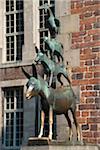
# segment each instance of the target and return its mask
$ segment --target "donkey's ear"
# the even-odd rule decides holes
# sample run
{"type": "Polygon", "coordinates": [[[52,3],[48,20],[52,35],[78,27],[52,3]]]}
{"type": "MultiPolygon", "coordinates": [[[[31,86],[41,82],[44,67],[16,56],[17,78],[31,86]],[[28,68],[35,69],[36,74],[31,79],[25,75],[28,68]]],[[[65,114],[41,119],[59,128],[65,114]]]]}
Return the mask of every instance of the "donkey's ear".
{"type": "Polygon", "coordinates": [[[36,47],[38,46],[35,46],[35,50],[37,54],[39,51],[40,50],[36,47]]]}
{"type": "Polygon", "coordinates": [[[32,64],[32,73],[33,77],[38,78],[37,73],[37,72],[35,64],[32,64]]]}
{"type": "Polygon", "coordinates": [[[25,71],[23,67],[21,67],[22,71],[27,78],[30,79],[31,76],[25,71]]]}

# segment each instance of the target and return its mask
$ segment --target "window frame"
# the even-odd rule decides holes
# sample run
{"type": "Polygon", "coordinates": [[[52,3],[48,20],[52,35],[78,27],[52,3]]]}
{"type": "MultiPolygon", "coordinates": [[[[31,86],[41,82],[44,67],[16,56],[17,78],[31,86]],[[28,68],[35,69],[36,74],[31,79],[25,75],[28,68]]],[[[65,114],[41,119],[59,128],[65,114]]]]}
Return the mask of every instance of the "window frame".
{"type": "MultiPolygon", "coordinates": [[[[24,119],[24,110],[22,105],[22,108],[18,109],[20,108],[17,108],[16,101],[17,103],[17,97],[16,99],[17,93],[16,95],[17,91],[16,93],[17,89],[18,89],[20,93],[20,96],[18,97],[22,96],[22,102],[24,105],[24,87],[22,86],[17,86],[19,87],[14,87],[4,88],[2,89],[4,98],[3,107],[4,105],[3,111],[3,115],[4,119],[3,124],[4,124],[3,129],[3,144],[4,148],[9,149],[16,149],[16,150],[20,148],[21,144],[18,146],[16,146],[16,135],[17,131],[16,129],[18,128],[15,128],[19,126],[23,128],[24,127],[23,123],[24,119]],[[7,138],[6,136],[7,120],[6,114],[10,114],[7,116],[11,116],[11,112],[12,113],[14,117],[13,120],[13,139],[12,137],[13,141],[13,146],[6,146],[6,142],[7,138]],[[6,108],[7,104],[7,96],[4,94],[8,92],[9,94],[12,90],[13,91],[14,95],[14,108],[12,109],[8,109],[6,108]],[[23,120],[21,125],[21,122],[18,124],[17,123],[17,113],[21,113],[20,114],[22,113],[22,117],[23,115],[22,120],[23,120]]],[[[9,97],[10,104],[11,106],[11,97],[9,97]]],[[[8,123],[8,128],[10,129],[11,124],[9,125],[8,123]]],[[[21,132],[18,132],[19,136],[20,136],[21,132]]],[[[11,96],[10,93],[9,95],[11,96]]],[[[9,123],[9,118],[8,121],[9,123]]],[[[23,130],[22,133],[23,135],[23,130]]],[[[21,140],[20,138],[18,139],[21,140]]],[[[21,121],[21,117],[20,120],[21,121]]],[[[8,142],[10,142],[9,140],[8,142]]]]}
{"type": "MultiPolygon", "coordinates": [[[[16,0],[12,0],[14,1],[14,9],[15,10],[6,12],[6,0],[5,0],[4,5],[4,11],[5,9],[4,18],[5,18],[4,21],[4,27],[5,25],[4,34],[4,45],[3,60],[2,58],[3,63],[13,63],[17,61],[22,61],[22,60],[22,47],[20,53],[18,53],[18,48],[16,43],[17,41],[17,37],[18,35],[23,36],[23,41],[22,46],[23,48],[24,42],[24,0],[23,1],[23,9],[21,10],[16,10],[16,0]],[[11,54],[10,56],[11,50],[10,48],[9,50],[9,58],[7,61],[7,43],[6,38],[11,36],[14,36],[14,59],[12,58],[11,60],[11,54]],[[10,33],[12,32],[7,33],[7,26],[6,17],[11,15],[14,15],[14,22],[13,20],[14,24],[13,26],[14,28],[14,32],[10,33]],[[23,29],[22,31],[18,31],[16,30],[17,24],[16,26],[17,19],[16,21],[17,17],[16,18],[17,14],[22,14],[23,17],[22,18],[18,18],[23,22],[22,29],[23,29]]],[[[11,20],[10,18],[8,25],[8,30],[11,30],[11,20]]]]}

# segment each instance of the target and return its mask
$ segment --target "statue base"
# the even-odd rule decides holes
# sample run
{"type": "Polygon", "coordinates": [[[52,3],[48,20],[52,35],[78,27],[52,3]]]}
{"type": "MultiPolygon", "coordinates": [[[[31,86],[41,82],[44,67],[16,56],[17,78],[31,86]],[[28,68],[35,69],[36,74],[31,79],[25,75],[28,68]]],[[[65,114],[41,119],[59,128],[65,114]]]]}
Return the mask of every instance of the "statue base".
{"type": "Polygon", "coordinates": [[[45,137],[40,138],[36,137],[30,137],[28,140],[28,146],[37,146],[48,145],[49,143],[49,139],[45,137]]]}
{"type": "Polygon", "coordinates": [[[51,142],[48,138],[44,137],[40,138],[34,137],[30,137],[28,141],[28,145],[27,146],[23,146],[22,145],[21,150],[99,150],[100,147],[93,145],[84,145],[80,142],[75,142],[65,141],[61,141],[53,140],[51,142]]]}

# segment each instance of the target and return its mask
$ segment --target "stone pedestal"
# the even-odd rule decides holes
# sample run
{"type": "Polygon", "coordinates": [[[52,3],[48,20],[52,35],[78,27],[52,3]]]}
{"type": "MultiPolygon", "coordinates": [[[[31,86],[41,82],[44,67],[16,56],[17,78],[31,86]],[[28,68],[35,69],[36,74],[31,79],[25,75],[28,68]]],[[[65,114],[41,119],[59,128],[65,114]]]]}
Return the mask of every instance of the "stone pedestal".
{"type": "Polygon", "coordinates": [[[74,143],[67,141],[69,142],[63,141],[51,140],[53,141],[48,140],[48,138],[44,138],[46,137],[42,138],[30,137],[28,141],[28,146],[23,146],[22,145],[21,150],[99,150],[100,148],[99,146],[87,145],[83,145],[79,142],[74,143]]]}
{"type": "Polygon", "coordinates": [[[62,145],[64,146],[54,145],[50,145],[48,146],[24,146],[20,149],[23,150],[99,150],[99,147],[95,146],[66,146],[62,145]]]}
{"type": "Polygon", "coordinates": [[[50,144],[49,139],[45,137],[41,138],[34,137],[30,137],[28,140],[28,146],[42,146],[46,145],[46,146],[50,144]]]}

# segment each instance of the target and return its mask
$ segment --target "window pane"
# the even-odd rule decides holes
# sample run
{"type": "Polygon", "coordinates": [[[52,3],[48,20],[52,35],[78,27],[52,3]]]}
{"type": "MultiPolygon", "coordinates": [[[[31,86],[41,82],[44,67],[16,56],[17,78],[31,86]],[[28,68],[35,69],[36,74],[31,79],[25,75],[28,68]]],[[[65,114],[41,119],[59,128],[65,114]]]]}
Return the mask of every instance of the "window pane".
{"type": "Polygon", "coordinates": [[[6,15],[6,32],[9,33],[13,33],[14,31],[14,14],[10,14],[12,15],[6,15]]]}
{"type": "Polygon", "coordinates": [[[11,109],[14,109],[14,97],[12,97],[11,100],[11,109]]]}
{"type": "Polygon", "coordinates": [[[55,0],[50,0],[50,4],[54,4],[53,5],[55,4],[55,0]]]}
{"type": "Polygon", "coordinates": [[[22,47],[24,43],[24,35],[23,34],[21,35],[17,35],[16,38],[16,47],[17,49],[16,48],[17,53],[16,60],[22,60],[22,47]]]}
{"type": "Polygon", "coordinates": [[[9,104],[7,103],[6,105],[6,109],[9,109],[9,104]]]}
{"type": "Polygon", "coordinates": [[[6,146],[13,146],[13,134],[14,120],[14,113],[13,112],[11,113],[6,113],[6,140],[5,138],[6,142],[6,146]]]}
{"type": "Polygon", "coordinates": [[[10,10],[13,11],[14,9],[14,0],[10,0],[10,10]]]}
{"type": "Polygon", "coordinates": [[[14,55],[14,49],[12,47],[11,52],[11,54],[14,55]]]}
{"type": "Polygon", "coordinates": [[[18,146],[22,143],[23,131],[23,112],[17,112],[16,115],[16,146],[18,146]]]}
{"type": "Polygon", "coordinates": [[[6,42],[7,56],[7,61],[15,60],[14,59],[14,36],[10,36],[6,37],[6,42]]]}
{"type": "Polygon", "coordinates": [[[14,55],[11,55],[11,61],[14,61],[14,55]]]}
{"type": "Polygon", "coordinates": [[[17,13],[16,16],[16,31],[19,32],[24,31],[23,20],[23,13],[17,13]]]}
{"type": "Polygon", "coordinates": [[[6,0],[6,12],[10,11],[9,10],[9,4],[10,6],[9,0],[6,0]]]}
{"type": "Polygon", "coordinates": [[[18,109],[23,108],[23,89],[18,90],[17,88],[16,93],[16,106],[18,109]]]}
{"type": "Polygon", "coordinates": [[[14,0],[6,0],[6,12],[10,11],[14,11],[14,0]]]}
{"type": "Polygon", "coordinates": [[[11,14],[11,33],[15,32],[14,31],[14,14],[11,14]]]}
{"type": "Polygon", "coordinates": [[[9,33],[10,32],[9,29],[10,24],[8,23],[10,23],[9,20],[10,19],[8,14],[6,17],[6,32],[9,33]]]}
{"type": "Polygon", "coordinates": [[[44,0],[44,4],[49,2],[48,1],[48,0],[44,0]]]}
{"type": "Polygon", "coordinates": [[[40,34],[40,47],[43,47],[43,49],[46,49],[46,46],[44,42],[43,43],[43,38],[44,36],[48,36],[48,30],[46,31],[41,31],[40,34]]]}
{"type": "Polygon", "coordinates": [[[46,3],[48,3],[48,0],[39,0],[39,4],[40,6],[46,3]]]}
{"type": "Polygon", "coordinates": [[[6,57],[7,61],[10,61],[10,58],[8,54],[6,57]]]}
{"type": "Polygon", "coordinates": [[[43,6],[43,1],[41,0],[39,2],[40,7],[42,4],[43,6]]]}
{"type": "Polygon", "coordinates": [[[16,0],[16,10],[23,10],[23,0],[16,0]]]}

